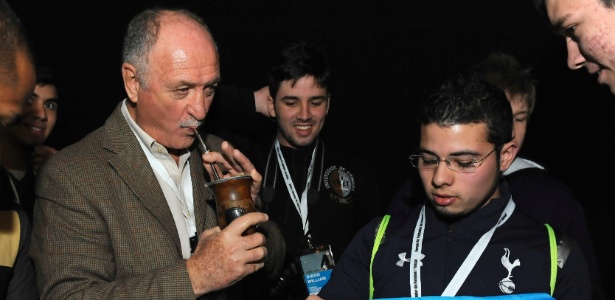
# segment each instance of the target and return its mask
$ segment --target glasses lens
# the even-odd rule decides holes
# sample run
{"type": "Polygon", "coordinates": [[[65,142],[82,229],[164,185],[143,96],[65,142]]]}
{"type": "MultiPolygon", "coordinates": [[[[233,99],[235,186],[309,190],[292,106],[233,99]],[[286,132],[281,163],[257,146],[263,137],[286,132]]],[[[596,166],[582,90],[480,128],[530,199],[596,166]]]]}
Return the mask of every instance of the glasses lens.
{"type": "Polygon", "coordinates": [[[432,169],[436,168],[439,162],[437,157],[429,156],[427,156],[424,154],[420,155],[414,155],[410,156],[410,159],[413,166],[422,169],[432,169]]]}
{"type": "Polygon", "coordinates": [[[471,173],[476,171],[476,163],[477,163],[476,159],[471,158],[473,159],[468,158],[466,159],[458,158],[454,158],[452,159],[448,159],[451,163],[447,164],[450,169],[457,172],[466,173],[471,173]]]}
{"type": "Polygon", "coordinates": [[[420,156],[418,155],[412,155],[410,156],[409,157],[410,161],[413,166],[417,168],[419,167],[419,162],[420,156]]]}
{"type": "MultiPolygon", "coordinates": [[[[477,160],[473,157],[455,157],[451,158],[447,158],[443,161],[447,166],[450,169],[456,172],[465,173],[472,173],[476,171],[477,165],[477,160]]],[[[409,158],[413,166],[420,169],[434,169],[438,166],[440,161],[438,157],[422,154],[420,155],[411,155],[409,158]]]]}

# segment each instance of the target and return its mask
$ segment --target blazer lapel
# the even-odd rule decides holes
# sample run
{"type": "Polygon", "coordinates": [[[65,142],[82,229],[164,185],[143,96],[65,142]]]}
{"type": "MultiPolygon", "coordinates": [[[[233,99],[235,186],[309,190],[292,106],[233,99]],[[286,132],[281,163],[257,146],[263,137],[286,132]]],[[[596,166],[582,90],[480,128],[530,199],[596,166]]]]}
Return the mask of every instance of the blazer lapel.
{"type": "Polygon", "coordinates": [[[105,129],[107,133],[108,143],[104,147],[117,154],[114,158],[110,159],[109,162],[119,175],[132,190],[137,199],[162,223],[164,228],[168,231],[168,236],[172,238],[178,252],[181,256],[181,246],[176,225],[166,199],[152,168],[149,163],[138,141],[126,122],[120,110],[122,104],[121,102],[105,125],[105,129]]]}
{"type": "Polygon", "coordinates": [[[190,164],[192,180],[193,190],[194,211],[197,229],[197,235],[199,236],[205,229],[217,226],[215,211],[215,204],[208,201],[213,201],[212,195],[208,191],[206,186],[207,182],[202,160],[201,155],[195,144],[191,153],[190,160],[190,164]]]}

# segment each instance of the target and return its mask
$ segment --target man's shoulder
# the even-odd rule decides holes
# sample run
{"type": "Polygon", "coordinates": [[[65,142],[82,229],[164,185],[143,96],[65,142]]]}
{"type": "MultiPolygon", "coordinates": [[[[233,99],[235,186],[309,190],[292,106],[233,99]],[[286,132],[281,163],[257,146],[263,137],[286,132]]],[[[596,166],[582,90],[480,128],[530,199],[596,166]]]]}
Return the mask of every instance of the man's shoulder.
{"type": "Polygon", "coordinates": [[[41,167],[36,178],[45,174],[56,174],[60,172],[67,174],[71,173],[84,174],[81,172],[90,172],[93,168],[95,169],[107,161],[109,150],[104,148],[105,140],[103,126],[86,135],[76,142],[61,149],[47,160],[41,167]]]}
{"type": "Polygon", "coordinates": [[[533,168],[524,168],[511,173],[505,177],[509,184],[511,193],[516,200],[523,201],[523,198],[538,199],[536,198],[544,199],[540,201],[548,201],[551,199],[558,202],[561,206],[562,203],[577,203],[578,201],[572,190],[566,183],[551,175],[547,169],[533,168]]]}
{"type": "Polygon", "coordinates": [[[80,154],[86,153],[95,149],[100,148],[100,144],[102,141],[103,135],[102,127],[101,127],[89,133],[77,141],[59,150],[50,160],[56,158],[60,159],[77,158],[81,156],[80,154]]]}

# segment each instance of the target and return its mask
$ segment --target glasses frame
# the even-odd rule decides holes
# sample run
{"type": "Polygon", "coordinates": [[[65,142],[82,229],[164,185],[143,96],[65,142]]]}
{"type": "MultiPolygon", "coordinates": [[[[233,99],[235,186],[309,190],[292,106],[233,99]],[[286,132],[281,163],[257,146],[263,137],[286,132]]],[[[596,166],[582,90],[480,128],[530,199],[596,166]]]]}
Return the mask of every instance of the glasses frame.
{"type": "Polygon", "coordinates": [[[413,163],[413,158],[421,159],[423,155],[421,154],[414,154],[409,156],[410,162],[415,168],[427,170],[432,170],[438,168],[440,162],[445,162],[446,167],[451,170],[455,172],[462,173],[475,173],[477,168],[480,167],[487,157],[497,150],[497,147],[496,147],[480,159],[473,158],[474,162],[472,163],[475,165],[473,170],[469,171],[462,171],[456,170],[451,167],[452,162],[450,161],[450,157],[446,157],[441,159],[436,156],[436,163],[434,167],[420,167],[413,163]]]}

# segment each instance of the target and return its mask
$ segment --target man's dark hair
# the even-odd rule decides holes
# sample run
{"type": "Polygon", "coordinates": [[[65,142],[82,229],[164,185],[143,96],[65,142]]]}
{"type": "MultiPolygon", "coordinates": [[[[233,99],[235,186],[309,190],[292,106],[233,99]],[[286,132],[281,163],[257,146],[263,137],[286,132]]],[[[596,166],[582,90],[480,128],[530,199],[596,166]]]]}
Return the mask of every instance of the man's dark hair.
{"type": "Polygon", "coordinates": [[[283,81],[291,80],[291,86],[294,86],[298,80],[306,76],[313,76],[316,83],[319,87],[326,88],[329,92],[330,82],[330,72],[324,52],[320,48],[315,45],[303,42],[293,44],[281,51],[275,59],[273,66],[269,74],[269,89],[271,97],[275,99],[280,86],[283,81]]]}
{"type": "Polygon", "coordinates": [[[0,83],[11,84],[15,84],[17,80],[16,75],[16,66],[15,59],[17,51],[21,51],[28,56],[31,61],[34,62],[30,41],[23,24],[9,4],[5,0],[0,0],[0,83]]]}
{"type": "Polygon", "coordinates": [[[36,69],[36,73],[37,77],[36,84],[42,86],[51,85],[55,86],[57,94],[60,99],[61,88],[62,89],[61,85],[61,81],[59,77],[55,74],[52,68],[46,65],[37,64],[36,69]]]}
{"type": "Polygon", "coordinates": [[[484,123],[488,126],[488,141],[498,147],[512,140],[513,126],[512,108],[503,91],[497,87],[480,78],[477,73],[462,74],[455,78],[444,83],[437,92],[433,94],[420,104],[419,119],[421,126],[433,123],[443,127],[449,127],[455,125],[475,124],[484,123]]]}

